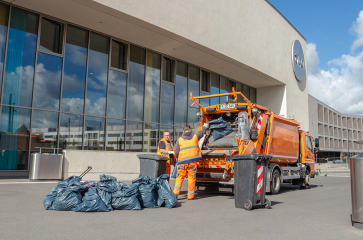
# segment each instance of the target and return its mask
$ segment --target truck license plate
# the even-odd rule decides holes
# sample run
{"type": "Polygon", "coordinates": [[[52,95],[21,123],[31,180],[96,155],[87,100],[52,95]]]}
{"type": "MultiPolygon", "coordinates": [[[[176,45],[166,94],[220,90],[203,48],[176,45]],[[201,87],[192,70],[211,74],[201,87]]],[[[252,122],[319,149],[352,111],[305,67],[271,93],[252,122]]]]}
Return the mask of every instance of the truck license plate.
{"type": "Polygon", "coordinates": [[[225,105],[221,105],[220,104],[219,109],[234,109],[235,108],[235,104],[226,104],[225,105]]]}

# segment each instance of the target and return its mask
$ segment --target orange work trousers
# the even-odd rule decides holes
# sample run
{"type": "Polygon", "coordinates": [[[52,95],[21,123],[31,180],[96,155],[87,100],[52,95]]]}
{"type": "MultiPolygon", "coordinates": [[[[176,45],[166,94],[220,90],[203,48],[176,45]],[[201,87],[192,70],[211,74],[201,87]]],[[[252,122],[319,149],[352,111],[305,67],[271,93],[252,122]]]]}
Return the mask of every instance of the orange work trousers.
{"type": "Polygon", "coordinates": [[[166,163],[166,172],[165,173],[169,175],[170,175],[170,160],[167,160],[166,163]]]}
{"type": "Polygon", "coordinates": [[[188,172],[188,199],[194,199],[195,187],[196,180],[197,166],[197,162],[189,162],[191,163],[179,164],[178,165],[178,175],[176,179],[174,190],[174,194],[179,195],[180,193],[182,184],[188,172]]]}

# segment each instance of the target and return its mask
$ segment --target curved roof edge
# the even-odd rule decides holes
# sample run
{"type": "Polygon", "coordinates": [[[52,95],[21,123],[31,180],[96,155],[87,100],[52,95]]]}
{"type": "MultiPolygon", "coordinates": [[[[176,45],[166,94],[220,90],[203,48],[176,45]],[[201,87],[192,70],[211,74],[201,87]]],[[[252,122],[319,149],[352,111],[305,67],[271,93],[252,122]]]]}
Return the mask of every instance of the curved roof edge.
{"type": "Polygon", "coordinates": [[[270,0],[265,0],[266,2],[270,4],[270,6],[272,6],[285,20],[299,33],[302,38],[304,38],[305,42],[306,40],[306,39],[295,27],[280,11],[270,2],[268,1],[270,0]]]}

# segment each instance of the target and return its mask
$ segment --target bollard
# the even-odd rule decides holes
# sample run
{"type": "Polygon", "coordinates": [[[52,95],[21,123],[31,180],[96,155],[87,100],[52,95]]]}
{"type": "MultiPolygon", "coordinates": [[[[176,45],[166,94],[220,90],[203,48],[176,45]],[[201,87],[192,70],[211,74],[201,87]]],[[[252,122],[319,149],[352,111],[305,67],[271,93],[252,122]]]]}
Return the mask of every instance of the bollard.
{"type": "Polygon", "coordinates": [[[356,155],[350,158],[350,163],[351,169],[350,167],[351,187],[352,210],[352,225],[356,228],[363,230],[363,210],[362,212],[363,206],[363,156],[359,155],[356,155]]]}

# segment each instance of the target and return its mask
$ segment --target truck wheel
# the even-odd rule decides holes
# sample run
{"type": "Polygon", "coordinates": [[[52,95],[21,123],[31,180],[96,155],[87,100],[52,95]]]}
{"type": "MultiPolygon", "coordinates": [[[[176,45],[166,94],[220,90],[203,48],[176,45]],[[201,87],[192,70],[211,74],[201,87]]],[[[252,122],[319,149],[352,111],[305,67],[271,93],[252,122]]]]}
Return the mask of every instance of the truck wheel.
{"type": "Polygon", "coordinates": [[[245,210],[251,210],[252,208],[252,204],[251,200],[248,199],[244,202],[244,206],[245,210]]]}
{"type": "Polygon", "coordinates": [[[305,174],[304,184],[299,186],[301,187],[299,188],[303,189],[307,189],[309,188],[310,174],[310,173],[307,169],[305,174]]]}
{"type": "Polygon", "coordinates": [[[272,172],[272,177],[270,185],[271,194],[277,194],[279,191],[281,186],[280,177],[280,171],[279,173],[278,169],[274,169],[273,174],[272,172]]]}
{"type": "Polygon", "coordinates": [[[271,207],[271,203],[270,200],[266,199],[265,200],[264,207],[268,209],[272,208],[271,207]]]}

